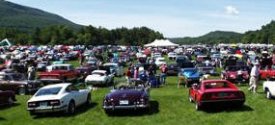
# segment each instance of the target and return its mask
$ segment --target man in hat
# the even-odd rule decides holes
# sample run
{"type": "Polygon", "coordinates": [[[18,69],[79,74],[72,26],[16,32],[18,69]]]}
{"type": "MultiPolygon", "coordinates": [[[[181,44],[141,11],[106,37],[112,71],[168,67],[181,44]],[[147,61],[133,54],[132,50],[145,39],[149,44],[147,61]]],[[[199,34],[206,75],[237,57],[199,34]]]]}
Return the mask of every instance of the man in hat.
{"type": "Polygon", "coordinates": [[[259,74],[259,64],[260,66],[259,62],[255,62],[253,68],[251,69],[250,78],[249,86],[250,86],[248,90],[250,91],[254,91],[252,92],[256,93],[257,87],[258,82],[257,84],[257,82],[259,74]]]}

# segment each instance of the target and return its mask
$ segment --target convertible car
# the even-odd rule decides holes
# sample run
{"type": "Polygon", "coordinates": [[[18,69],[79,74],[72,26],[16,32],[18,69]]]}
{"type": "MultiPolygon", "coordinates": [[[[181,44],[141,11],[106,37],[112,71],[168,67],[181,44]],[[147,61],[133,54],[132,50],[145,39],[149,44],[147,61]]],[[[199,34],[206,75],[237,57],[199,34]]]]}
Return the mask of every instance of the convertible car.
{"type": "Polygon", "coordinates": [[[226,66],[225,72],[224,70],[221,74],[221,78],[227,80],[231,81],[232,82],[248,82],[249,80],[249,67],[247,66],[228,66],[227,68],[226,66]]]}
{"type": "Polygon", "coordinates": [[[61,84],[56,84],[45,86],[37,91],[31,98],[27,103],[27,109],[30,113],[30,115],[35,115],[40,113],[55,112],[60,112],[64,111],[66,113],[71,114],[75,113],[76,106],[77,107],[83,104],[85,104],[90,105],[91,99],[90,89],[79,89],[71,83],[59,83],[61,84]]]}
{"type": "Polygon", "coordinates": [[[106,113],[110,113],[115,110],[118,109],[144,109],[149,108],[150,103],[149,102],[149,89],[148,87],[140,86],[120,86],[119,88],[111,90],[111,92],[105,96],[104,100],[103,101],[103,107],[106,112],[106,113]]]}
{"type": "Polygon", "coordinates": [[[13,91],[4,91],[0,90],[0,106],[3,105],[10,105],[14,103],[16,101],[15,94],[13,91]]]}
{"type": "Polygon", "coordinates": [[[240,90],[232,83],[226,80],[205,80],[200,83],[202,84],[194,84],[189,90],[189,101],[191,102],[195,102],[196,106],[196,110],[200,110],[202,108],[206,106],[211,106],[216,105],[221,106],[219,105],[239,106],[243,106],[243,105],[245,101],[245,93],[240,90]]]}
{"type": "Polygon", "coordinates": [[[179,74],[181,76],[184,78],[185,84],[186,87],[190,87],[193,83],[199,83],[200,81],[200,79],[202,75],[196,68],[183,68],[179,74]]]}

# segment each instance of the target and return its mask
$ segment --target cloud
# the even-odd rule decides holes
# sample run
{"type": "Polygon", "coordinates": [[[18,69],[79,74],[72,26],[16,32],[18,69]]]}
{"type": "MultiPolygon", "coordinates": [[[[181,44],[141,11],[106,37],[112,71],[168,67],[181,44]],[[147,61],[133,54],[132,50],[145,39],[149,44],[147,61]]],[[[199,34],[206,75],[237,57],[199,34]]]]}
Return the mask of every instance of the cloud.
{"type": "Polygon", "coordinates": [[[233,15],[238,15],[240,13],[238,9],[236,7],[230,6],[226,6],[225,9],[226,14],[233,15]]]}

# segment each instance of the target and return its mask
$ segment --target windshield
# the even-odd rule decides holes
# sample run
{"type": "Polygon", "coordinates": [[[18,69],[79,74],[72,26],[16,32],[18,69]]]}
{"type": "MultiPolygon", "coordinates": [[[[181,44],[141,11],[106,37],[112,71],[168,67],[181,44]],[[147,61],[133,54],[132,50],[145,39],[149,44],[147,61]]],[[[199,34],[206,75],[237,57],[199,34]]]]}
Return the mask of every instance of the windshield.
{"type": "Polygon", "coordinates": [[[48,88],[39,90],[37,94],[35,95],[37,96],[50,95],[57,95],[61,89],[63,87],[56,87],[52,88],[48,88]]]}
{"type": "Polygon", "coordinates": [[[98,72],[94,72],[91,74],[96,75],[104,76],[104,73],[98,72]]]}
{"type": "Polygon", "coordinates": [[[225,82],[215,82],[211,83],[206,83],[204,87],[206,88],[204,89],[209,89],[222,88],[229,88],[228,84],[225,82]]]}

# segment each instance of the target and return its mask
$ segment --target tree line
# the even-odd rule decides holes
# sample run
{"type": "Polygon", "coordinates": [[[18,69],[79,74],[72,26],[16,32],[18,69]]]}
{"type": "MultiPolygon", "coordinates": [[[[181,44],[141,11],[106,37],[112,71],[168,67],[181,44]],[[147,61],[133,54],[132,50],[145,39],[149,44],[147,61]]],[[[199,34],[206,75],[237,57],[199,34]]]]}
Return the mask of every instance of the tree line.
{"type": "Polygon", "coordinates": [[[84,26],[77,30],[67,26],[61,25],[55,25],[42,28],[36,28],[32,30],[34,31],[29,32],[18,30],[15,28],[0,28],[0,39],[8,38],[13,44],[26,45],[56,45],[60,44],[69,45],[123,45],[143,45],[150,42],[154,41],[156,39],[160,39],[164,38],[161,33],[153,30],[146,27],[138,27],[130,29],[124,27],[110,30],[101,27],[97,28],[92,26],[84,26]]]}

